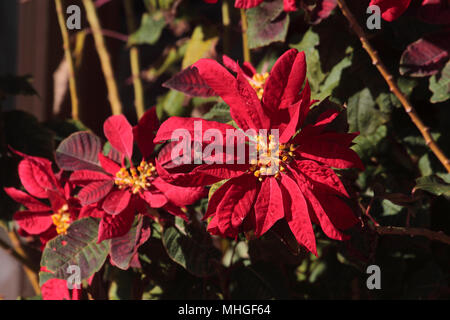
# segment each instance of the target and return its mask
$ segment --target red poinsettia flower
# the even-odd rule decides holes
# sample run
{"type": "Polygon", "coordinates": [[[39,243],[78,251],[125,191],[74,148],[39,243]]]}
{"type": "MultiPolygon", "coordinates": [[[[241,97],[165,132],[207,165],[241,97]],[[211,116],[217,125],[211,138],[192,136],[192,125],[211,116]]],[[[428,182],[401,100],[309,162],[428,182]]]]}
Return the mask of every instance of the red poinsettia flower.
{"type": "Polygon", "coordinates": [[[5,192],[13,199],[17,202],[25,206],[26,210],[16,212],[13,217],[19,227],[19,233],[25,236],[28,235],[39,236],[43,246],[51,239],[60,234],[65,234],[71,223],[76,220],[80,209],[79,201],[75,198],[71,196],[72,190],[70,183],[66,183],[62,177],[62,172],[56,175],[53,173],[51,161],[43,158],[30,156],[16,151],[13,151],[24,158],[19,164],[18,171],[21,182],[27,193],[14,188],[4,188],[5,192]],[[37,199],[45,199],[49,203],[45,203],[37,199]]]}
{"type": "MultiPolygon", "coordinates": [[[[309,84],[306,80],[306,66],[304,53],[291,49],[280,57],[269,74],[261,75],[253,72],[252,77],[236,64],[224,62],[237,73],[236,77],[215,61],[207,59],[199,60],[193,67],[212,90],[220,96],[230,107],[231,117],[241,130],[279,129],[279,146],[272,147],[273,137],[250,137],[247,141],[256,140],[257,147],[270,149],[277,167],[262,158],[243,164],[200,164],[188,173],[180,171],[181,166],[171,171],[156,164],[159,172],[169,182],[181,185],[206,185],[228,179],[211,197],[205,219],[212,217],[207,229],[213,234],[235,238],[239,232],[253,230],[257,236],[261,236],[279,220],[284,219],[288,224],[297,241],[316,254],[316,245],[312,222],[318,223],[329,238],[341,240],[347,237],[341,231],[353,226],[358,221],[344,200],[349,195],[332,168],[364,168],[356,152],[349,148],[357,135],[330,131],[327,126],[340,114],[336,109],[321,114],[314,123],[305,123],[311,105],[309,84]]],[[[219,129],[225,138],[226,131],[235,129],[231,125],[191,118],[172,117],[162,124],[154,140],[158,143],[172,139],[172,131],[183,127],[195,137],[195,121],[202,123],[202,134],[212,128],[219,129]]]]}
{"type": "MultiPolygon", "coordinates": [[[[41,285],[41,292],[43,300],[81,300],[82,288],[76,289],[78,288],[69,289],[67,280],[61,279],[51,278],[41,285]]],[[[49,272],[46,267],[41,267],[40,272],[49,272]]],[[[90,284],[93,277],[89,281],[90,284]]]]}
{"type": "MultiPolygon", "coordinates": [[[[247,9],[255,7],[261,4],[264,0],[236,0],[235,3],[235,7],[238,8],[247,9]]],[[[297,10],[297,8],[296,3],[295,5],[296,0],[283,0],[284,4],[284,11],[293,11],[297,10]]],[[[216,3],[219,1],[217,0],[203,0],[207,3],[216,3]]]]}
{"type": "Polygon", "coordinates": [[[151,158],[154,148],[153,140],[154,132],[158,125],[155,108],[151,108],[142,118],[134,129],[132,127],[123,115],[112,116],[104,122],[104,133],[112,147],[107,157],[101,152],[97,155],[103,171],[81,170],[76,171],[70,176],[70,181],[77,185],[84,186],[77,195],[84,207],[81,216],[97,216],[101,214],[102,218],[99,228],[99,243],[103,240],[122,236],[130,230],[135,217],[135,212],[147,214],[147,206],[154,208],[162,208],[171,213],[186,219],[186,214],[179,208],[193,203],[204,195],[204,190],[200,188],[184,188],[171,185],[159,178],[152,158],[151,158]],[[136,168],[132,163],[133,147],[135,140],[144,158],[136,168]],[[130,164],[129,169],[126,165],[126,161],[130,164]]]}
{"type": "MultiPolygon", "coordinates": [[[[419,9],[419,17],[425,21],[430,23],[441,24],[450,24],[450,9],[447,0],[423,0],[419,9]]],[[[403,14],[408,8],[412,0],[371,0],[370,5],[375,5],[379,6],[382,13],[382,18],[385,20],[390,22],[395,20],[403,14]]]]}
{"type": "Polygon", "coordinates": [[[402,15],[406,10],[409,7],[411,0],[371,0],[370,5],[375,5],[379,6],[382,13],[382,18],[387,21],[392,21],[396,19],[402,15]]]}

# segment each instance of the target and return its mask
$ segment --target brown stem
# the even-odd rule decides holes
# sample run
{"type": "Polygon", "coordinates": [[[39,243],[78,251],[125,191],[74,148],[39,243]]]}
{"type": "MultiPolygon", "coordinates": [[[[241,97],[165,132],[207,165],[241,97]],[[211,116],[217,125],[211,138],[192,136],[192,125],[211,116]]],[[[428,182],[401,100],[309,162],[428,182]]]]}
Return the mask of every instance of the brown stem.
{"type": "Polygon", "coordinates": [[[69,35],[67,30],[63,11],[62,0],[55,0],[56,10],[63,41],[63,46],[66,60],[68,64],[69,72],[69,88],[71,97],[72,113],[72,117],[75,121],[79,119],[79,102],[77,94],[77,87],[75,73],[74,63],[70,45],[69,35]]]}
{"type": "Polygon", "coordinates": [[[337,0],[338,5],[350,24],[350,26],[360,39],[363,47],[370,56],[373,64],[375,65],[387,83],[391,91],[396,96],[403,106],[405,110],[421,133],[425,140],[426,144],[432,151],[443,165],[449,173],[450,171],[450,161],[436,143],[430,133],[430,129],[426,126],[424,124],[411,104],[408,99],[399,88],[394,79],[380,59],[377,52],[370,44],[363,30],[349,9],[344,0],[337,0]]]}
{"type": "Polygon", "coordinates": [[[122,107],[114,74],[109,53],[106,47],[99,19],[96,10],[94,3],[90,0],[82,0],[86,11],[87,19],[91,27],[94,38],[95,44],[100,60],[108,90],[108,95],[111,107],[112,114],[117,115],[122,113],[122,107]]]}
{"type": "MultiPolygon", "coordinates": [[[[130,60],[132,75],[134,89],[135,99],[135,107],[138,119],[142,117],[145,111],[144,94],[143,85],[140,77],[140,73],[139,50],[135,45],[130,48],[130,60]]],[[[124,5],[126,14],[126,18],[128,26],[128,30],[131,35],[136,29],[136,22],[135,22],[133,6],[134,0],[124,0],[124,5]]]]}
{"type": "Polygon", "coordinates": [[[417,228],[406,228],[402,227],[384,226],[378,226],[374,228],[378,234],[383,235],[401,235],[418,236],[422,236],[427,238],[431,240],[438,241],[450,245],[450,237],[442,232],[430,231],[432,230],[417,228]]]}
{"type": "Polygon", "coordinates": [[[34,271],[35,267],[30,261],[25,251],[22,247],[21,243],[14,231],[8,232],[8,234],[12,244],[12,247],[3,242],[2,242],[0,246],[8,252],[10,252],[13,257],[23,264],[23,268],[34,290],[36,295],[40,295],[40,290],[38,274],[34,271]],[[6,247],[3,246],[6,245],[6,247]]]}
{"type": "Polygon", "coordinates": [[[230,27],[231,23],[230,14],[230,5],[229,0],[223,0],[222,3],[222,14],[223,34],[223,52],[228,55],[230,54],[230,47],[231,49],[230,40],[230,27]]]}
{"type": "Polygon", "coordinates": [[[241,18],[242,30],[242,37],[243,49],[244,61],[250,63],[251,61],[251,56],[248,41],[248,32],[247,34],[248,27],[248,23],[246,14],[245,9],[240,9],[241,18]]]}

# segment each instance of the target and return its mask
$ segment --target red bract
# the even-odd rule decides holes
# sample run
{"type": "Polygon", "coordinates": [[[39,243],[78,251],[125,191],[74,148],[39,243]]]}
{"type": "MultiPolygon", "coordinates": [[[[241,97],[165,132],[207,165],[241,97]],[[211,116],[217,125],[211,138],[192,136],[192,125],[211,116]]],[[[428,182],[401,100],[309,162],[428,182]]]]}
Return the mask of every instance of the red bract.
{"type": "MultiPolygon", "coordinates": [[[[261,236],[279,220],[284,218],[298,242],[316,254],[315,237],[311,222],[319,223],[329,238],[342,240],[347,237],[341,232],[358,222],[351,209],[343,201],[348,195],[344,187],[332,168],[364,168],[356,152],[349,148],[357,135],[330,131],[328,126],[339,115],[339,111],[333,110],[322,113],[314,123],[304,124],[313,101],[310,100],[310,88],[306,76],[305,54],[292,48],[280,57],[269,74],[257,74],[251,65],[245,65],[243,69],[229,59],[224,59],[224,63],[236,73],[236,77],[215,61],[207,59],[200,60],[193,66],[205,82],[229,105],[232,118],[242,130],[279,129],[279,144],[276,154],[280,162],[277,171],[261,160],[245,164],[201,164],[188,173],[181,173],[179,168],[167,170],[157,165],[158,171],[168,181],[181,185],[208,185],[220,180],[229,179],[211,196],[205,218],[212,217],[207,229],[213,234],[235,238],[239,232],[253,230],[257,236],[261,236]]],[[[182,127],[192,133],[196,119],[172,117],[162,124],[155,139],[155,143],[171,139],[170,132],[182,127]]],[[[211,128],[219,129],[224,135],[231,126],[211,121],[202,120],[202,133],[211,128]]]]}
{"type": "MultiPolygon", "coordinates": [[[[264,0],[236,0],[235,3],[235,7],[238,8],[245,9],[249,9],[257,6],[261,4],[264,0]]],[[[296,0],[283,0],[284,6],[284,10],[287,11],[293,11],[297,10],[297,8],[296,3],[295,5],[296,0]]],[[[219,1],[217,0],[203,0],[207,3],[216,3],[219,1]]]]}
{"type": "MultiPolygon", "coordinates": [[[[448,5],[447,0],[423,0],[420,8],[419,9],[419,16],[425,21],[429,23],[440,24],[450,24],[450,10],[448,5]]],[[[375,5],[379,6],[382,13],[382,18],[385,20],[390,22],[395,20],[403,14],[408,8],[412,0],[371,0],[370,5],[375,5]]]]}
{"type": "Polygon", "coordinates": [[[14,188],[4,188],[5,192],[13,199],[17,202],[25,206],[27,210],[19,211],[14,214],[13,218],[20,227],[19,232],[23,235],[30,235],[39,236],[43,246],[51,239],[59,234],[65,234],[72,221],[77,219],[80,208],[78,200],[71,196],[72,189],[69,183],[65,183],[61,174],[55,175],[52,169],[52,165],[50,161],[43,158],[26,155],[16,151],[14,152],[25,158],[19,163],[18,170],[20,179],[27,193],[14,188]],[[48,200],[49,204],[42,202],[36,198],[48,200]]]}
{"type": "Polygon", "coordinates": [[[83,187],[78,194],[81,203],[84,207],[81,216],[101,216],[98,241],[122,236],[129,231],[134,220],[136,211],[147,215],[147,205],[152,208],[163,208],[172,214],[186,218],[185,214],[179,207],[191,204],[200,198],[204,193],[202,188],[183,188],[171,185],[158,177],[151,155],[154,149],[153,139],[155,130],[158,125],[154,107],[144,115],[134,130],[123,115],[112,116],[104,122],[104,132],[111,145],[111,149],[107,157],[102,152],[98,152],[98,159],[103,170],[82,170],[76,171],[70,176],[70,181],[83,187]],[[137,168],[132,164],[133,146],[135,140],[141,151],[143,158],[140,164],[137,168]],[[126,161],[130,162],[130,168],[126,167],[126,161]]]}

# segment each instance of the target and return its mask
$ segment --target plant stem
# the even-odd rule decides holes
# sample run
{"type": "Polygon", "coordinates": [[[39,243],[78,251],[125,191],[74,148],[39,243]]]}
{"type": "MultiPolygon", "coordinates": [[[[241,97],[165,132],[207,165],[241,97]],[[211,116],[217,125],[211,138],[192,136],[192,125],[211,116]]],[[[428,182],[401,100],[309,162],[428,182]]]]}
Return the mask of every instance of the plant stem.
{"type": "Polygon", "coordinates": [[[114,74],[109,53],[106,47],[101,27],[96,10],[94,3],[90,0],[82,0],[86,11],[88,21],[91,27],[96,47],[100,60],[108,90],[108,95],[111,107],[112,114],[117,115],[122,113],[122,107],[114,74]]]}
{"type": "Polygon", "coordinates": [[[411,104],[408,99],[402,92],[394,80],[393,76],[390,74],[385,66],[381,61],[376,50],[370,44],[363,30],[347,6],[344,0],[337,0],[338,5],[350,24],[350,26],[360,39],[363,47],[370,56],[373,64],[375,65],[387,83],[392,93],[396,96],[403,106],[405,110],[424,138],[427,146],[429,147],[446,169],[450,174],[450,161],[436,143],[430,133],[430,128],[424,125],[413,106],[411,104]]]}
{"type": "Polygon", "coordinates": [[[450,237],[442,232],[430,231],[432,230],[417,228],[406,228],[402,227],[384,226],[378,226],[374,228],[378,234],[383,235],[408,235],[412,237],[415,236],[422,236],[427,238],[431,240],[438,241],[450,245],[450,237]]]}
{"type": "MultiPolygon", "coordinates": [[[[140,73],[139,50],[135,45],[130,48],[130,60],[133,82],[135,98],[135,107],[138,119],[142,117],[145,112],[145,108],[144,95],[143,85],[140,77],[140,73]]],[[[133,4],[134,0],[124,0],[124,5],[125,9],[128,28],[130,34],[136,30],[136,24],[134,16],[133,4]]]]}
{"type": "Polygon", "coordinates": [[[69,88],[71,97],[72,113],[72,117],[75,121],[79,119],[79,102],[77,94],[77,88],[75,72],[73,57],[71,51],[69,36],[66,26],[62,4],[62,0],[55,0],[56,10],[63,41],[63,46],[65,54],[65,58],[68,64],[69,72],[69,88]]]}
{"type": "Polygon", "coordinates": [[[247,18],[246,14],[245,9],[240,9],[241,18],[242,30],[243,53],[244,57],[244,61],[247,62],[251,63],[251,56],[248,41],[248,33],[247,35],[248,25],[247,18]]]}
{"type": "Polygon", "coordinates": [[[230,47],[231,49],[230,42],[230,26],[231,22],[230,15],[230,7],[229,0],[223,0],[222,3],[222,21],[224,34],[223,35],[223,52],[228,55],[230,54],[230,47]]]}
{"type": "Polygon", "coordinates": [[[6,243],[0,240],[0,246],[13,256],[16,259],[21,263],[22,263],[24,271],[28,278],[34,290],[36,295],[40,295],[40,290],[38,274],[34,271],[35,267],[30,261],[26,253],[22,247],[19,239],[13,230],[7,233],[8,234],[12,244],[12,248],[6,243]]]}

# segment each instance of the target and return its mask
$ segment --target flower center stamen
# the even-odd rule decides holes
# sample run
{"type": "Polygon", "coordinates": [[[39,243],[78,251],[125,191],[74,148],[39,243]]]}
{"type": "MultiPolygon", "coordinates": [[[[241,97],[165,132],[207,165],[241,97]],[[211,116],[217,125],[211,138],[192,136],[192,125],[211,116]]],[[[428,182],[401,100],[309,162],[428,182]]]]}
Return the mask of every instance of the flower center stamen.
{"type": "Polygon", "coordinates": [[[71,216],[69,210],[68,204],[64,204],[56,213],[51,216],[53,223],[56,227],[56,230],[58,234],[66,234],[71,222],[71,216]]]}
{"type": "Polygon", "coordinates": [[[264,91],[264,87],[267,79],[268,79],[269,75],[268,71],[264,73],[257,73],[253,75],[252,79],[249,80],[249,82],[252,88],[254,88],[256,92],[259,99],[262,99],[264,91]]]}
{"type": "Polygon", "coordinates": [[[251,159],[250,162],[251,165],[250,170],[259,181],[263,181],[263,176],[273,176],[277,179],[281,178],[281,173],[286,172],[286,167],[295,157],[294,151],[298,148],[291,143],[279,144],[278,148],[273,135],[269,135],[268,140],[268,146],[263,136],[260,135],[256,137],[256,148],[258,156],[257,159],[251,159]]]}
{"type": "Polygon", "coordinates": [[[156,168],[152,163],[148,163],[143,160],[137,168],[137,169],[133,167],[128,170],[125,168],[121,168],[119,172],[117,172],[115,179],[115,183],[119,189],[131,188],[133,194],[137,194],[142,190],[147,190],[151,185],[150,179],[157,175],[156,168]]]}

